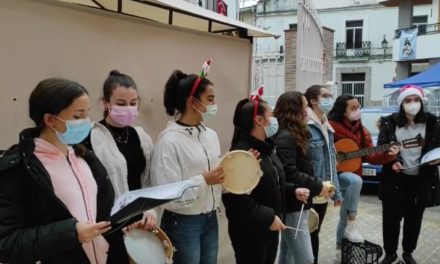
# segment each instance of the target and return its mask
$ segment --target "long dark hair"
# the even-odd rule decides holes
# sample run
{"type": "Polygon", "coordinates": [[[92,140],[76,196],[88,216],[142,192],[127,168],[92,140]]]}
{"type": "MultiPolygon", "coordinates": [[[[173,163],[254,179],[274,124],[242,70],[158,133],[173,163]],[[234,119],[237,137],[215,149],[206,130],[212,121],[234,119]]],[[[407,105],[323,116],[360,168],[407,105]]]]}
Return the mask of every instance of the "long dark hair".
{"type": "Polygon", "coordinates": [[[290,130],[292,135],[296,142],[303,152],[303,153],[307,153],[308,143],[308,133],[307,126],[304,121],[303,110],[303,106],[302,93],[295,91],[287,91],[280,96],[277,101],[274,111],[274,115],[277,119],[279,124],[279,129],[286,129],[290,130]]]}
{"type": "Polygon", "coordinates": [[[311,100],[313,99],[318,100],[319,97],[321,93],[321,89],[324,88],[322,85],[311,85],[306,91],[304,95],[306,97],[308,104],[309,107],[312,108],[311,100]]]}
{"type": "Polygon", "coordinates": [[[347,102],[350,100],[356,99],[353,95],[345,94],[338,96],[334,103],[334,105],[331,111],[330,111],[328,115],[328,119],[331,120],[342,123],[345,117],[345,114],[347,106],[347,102]]]}
{"type": "MultiPolygon", "coordinates": [[[[233,120],[234,128],[234,132],[231,144],[231,150],[240,139],[240,134],[243,132],[250,133],[254,126],[254,112],[255,102],[251,101],[251,100],[247,98],[238,102],[238,103],[235,109],[233,120]]],[[[260,100],[257,110],[257,115],[264,116],[266,110],[263,105],[267,103],[263,100],[260,100]]]]}
{"type": "MultiPolygon", "coordinates": [[[[407,123],[408,125],[408,120],[406,116],[404,108],[402,103],[400,106],[400,107],[399,111],[395,117],[396,123],[398,127],[404,127],[407,123]]],[[[424,110],[424,106],[423,101],[424,100],[420,99],[421,106],[420,110],[414,118],[414,122],[417,123],[426,123],[427,121],[428,115],[424,110]]]]}
{"type": "MultiPolygon", "coordinates": [[[[58,115],[63,110],[67,108],[78,98],[84,95],[88,95],[88,91],[83,86],[76,82],[59,78],[51,78],[40,81],[32,92],[28,100],[29,108],[29,117],[35,124],[35,134],[39,135],[45,126],[44,121],[44,115],[47,114],[58,115]]],[[[85,148],[80,145],[75,145],[75,151],[78,156],[83,156],[85,153],[85,148]]]]}
{"type": "MultiPolygon", "coordinates": [[[[137,87],[136,84],[131,76],[121,73],[117,70],[112,70],[109,74],[103,85],[103,94],[102,99],[107,102],[109,102],[112,94],[115,89],[119,87],[123,87],[129,89],[129,88],[133,89],[137,91],[137,87]]],[[[104,109],[104,117],[107,117],[108,113],[108,109],[104,109]]]]}
{"type": "MultiPolygon", "coordinates": [[[[192,74],[188,75],[179,70],[175,70],[171,75],[168,80],[165,86],[164,97],[164,105],[166,109],[166,113],[171,116],[175,115],[176,111],[183,114],[186,110],[186,103],[189,96],[191,92],[193,85],[196,81],[198,76],[196,74],[192,74]]],[[[194,92],[194,97],[200,100],[200,95],[205,92],[208,86],[213,84],[209,79],[203,78],[198,86],[195,93],[194,92]]]]}
{"type": "MultiPolygon", "coordinates": [[[[357,101],[357,98],[352,95],[347,94],[343,94],[338,97],[335,101],[334,105],[331,111],[329,112],[328,119],[343,124],[344,119],[347,106],[347,102],[350,100],[356,99],[357,101]]],[[[365,147],[365,135],[364,128],[360,119],[358,122],[360,123],[359,129],[361,137],[361,147],[365,147]]]]}

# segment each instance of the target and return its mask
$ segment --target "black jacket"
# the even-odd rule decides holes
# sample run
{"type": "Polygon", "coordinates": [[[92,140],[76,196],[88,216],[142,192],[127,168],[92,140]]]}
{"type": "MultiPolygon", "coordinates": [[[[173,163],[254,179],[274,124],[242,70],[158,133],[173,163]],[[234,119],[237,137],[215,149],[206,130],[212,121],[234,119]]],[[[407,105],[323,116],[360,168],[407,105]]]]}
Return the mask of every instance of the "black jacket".
{"type": "MultiPolygon", "coordinates": [[[[0,263],[30,263],[34,264],[39,261],[44,264],[50,263],[65,264],[90,263],[77,237],[76,226],[77,220],[73,217],[63,203],[55,195],[48,172],[33,153],[35,147],[33,139],[38,135],[35,129],[26,129],[20,135],[20,143],[10,148],[0,160],[0,263]]],[[[98,159],[90,152],[86,152],[83,158],[88,164],[92,172],[98,187],[97,208],[97,221],[109,220],[110,212],[114,199],[113,189],[105,169],[98,159]]]]}
{"type": "MultiPolygon", "coordinates": [[[[273,222],[276,215],[282,218],[285,211],[284,206],[284,197],[286,192],[285,177],[282,166],[274,152],[274,145],[270,140],[263,142],[243,132],[238,143],[231,148],[231,150],[242,150],[249,151],[251,148],[259,151],[261,160],[260,164],[263,174],[256,188],[248,195],[238,195],[230,193],[223,194],[223,200],[226,210],[226,214],[229,221],[229,231],[234,230],[245,236],[260,237],[271,232],[269,228],[273,222]]],[[[295,186],[289,186],[290,192],[295,192],[291,189],[295,186]]]]}
{"type": "MultiPolygon", "coordinates": [[[[429,207],[432,206],[440,205],[440,187],[438,166],[433,166],[426,164],[420,167],[419,175],[417,176],[418,182],[414,187],[414,192],[416,192],[416,196],[417,202],[429,207]]],[[[396,161],[393,161],[383,166],[383,170],[380,176],[379,195],[379,199],[404,199],[403,182],[404,178],[400,175],[392,170],[392,164],[396,161]]],[[[425,144],[422,149],[422,156],[429,151],[437,147],[440,147],[440,118],[437,117],[431,114],[427,114],[426,129],[426,135],[424,135],[425,144]]],[[[378,144],[386,144],[392,142],[398,142],[395,133],[397,124],[397,114],[392,114],[392,115],[380,118],[380,131],[378,139],[378,144]]]]}
{"type": "MultiPolygon", "coordinates": [[[[274,139],[276,146],[276,153],[283,165],[286,176],[286,183],[294,184],[302,188],[306,188],[310,190],[310,196],[308,202],[304,208],[308,210],[311,206],[313,197],[319,195],[323,186],[321,180],[318,178],[313,176],[313,165],[310,157],[307,152],[305,155],[294,139],[291,131],[287,129],[280,129],[274,137],[274,139]]],[[[286,209],[288,213],[301,211],[302,203],[293,195],[286,195],[286,209]]]]}

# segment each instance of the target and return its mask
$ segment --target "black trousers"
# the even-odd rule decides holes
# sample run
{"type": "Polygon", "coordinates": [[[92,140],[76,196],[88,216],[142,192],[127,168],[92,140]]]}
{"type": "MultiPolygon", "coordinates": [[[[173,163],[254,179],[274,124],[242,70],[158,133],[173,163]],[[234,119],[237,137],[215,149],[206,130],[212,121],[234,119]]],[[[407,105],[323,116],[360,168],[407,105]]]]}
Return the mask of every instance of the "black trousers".
{"type": "Polygon", "coordinates": [[[317,264],[318,262],[319,242],[319,233],[327,210],[328,202],[321,204],[313,204],[312,207],[318,214],[319,218],[319,224],[318,229],[310,234],[311,238],[312,248],[314,256],[314,263],[317,264]]]}
{"type": "Polygon", "coordinates": [[[124,239],[122,233],[123,232],[119,230],[117,231],[120,235],[112,237],[108,242],[109,242],[109,249],[107,261],[107,264],[128,264],[129,262],[129,257],[124,243],[124,239]]]}
{"type": "Polygon", "coordinates": [[[403,238],[402,243],[403,251],[407,253],[411,253],[416,249],[417,243],[421,228],[422,220],[425,208],[425,206],[417,202],[414,190],[417,183],[415,181],[419,176],[412,176],[402,175],[402,177],[412,177],[405,179],[403,187],[404,195],[404,199],[382,199],[383,234],[384,248],[386,254],[392,254],[396,253],[398,246],[400,230],[400,224],[403,218],[403,238]]]}
{"type": "Polygon", "coordinates": [[[274,264],[276,257],[278,248],[279,238],[279,232],[271,232],[263,237],[247,236],[240,232],[240,230],[233,230],[229,229],[229,232],[232,244],[235,254],[236,264],[274,264]]]}

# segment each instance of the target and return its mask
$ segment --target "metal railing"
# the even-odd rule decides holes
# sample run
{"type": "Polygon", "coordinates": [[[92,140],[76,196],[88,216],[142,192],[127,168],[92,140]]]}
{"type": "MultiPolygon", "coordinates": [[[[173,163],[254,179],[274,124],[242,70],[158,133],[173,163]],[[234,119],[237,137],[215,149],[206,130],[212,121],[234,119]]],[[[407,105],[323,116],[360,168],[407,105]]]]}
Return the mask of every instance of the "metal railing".
{"type": "Polygon", "coordinates": [[[357,48],[355,47],[351,48],[351,47],[347,48],[347,43],[343,42],[336,43],[336,58],[340,59],[341,58],[348,58],[346,59],[353,58],[367,58],[370,56],[371,50],[371,41],[364,41],[358,44],[360,44],[357,48]]]}
{"type": "Polygon", "coordinates": [[[418,28],[418,35],[425,35],[429,34],[440,33],[440,23],[434,23],[436,24],[417,25],[407,28],[399,29],[395,30],[395,39],[396,39],[400,38],[401,32],[407,30],[418,28]]]}

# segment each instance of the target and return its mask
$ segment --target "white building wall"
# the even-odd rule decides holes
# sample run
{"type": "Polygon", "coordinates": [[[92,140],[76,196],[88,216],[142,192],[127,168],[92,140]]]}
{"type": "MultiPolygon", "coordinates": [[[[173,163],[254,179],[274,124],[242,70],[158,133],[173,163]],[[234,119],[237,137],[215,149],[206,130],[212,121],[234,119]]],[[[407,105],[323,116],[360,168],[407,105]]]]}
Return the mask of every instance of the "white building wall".
{"type": "MultiPolygon", "coordinates": [[[[238,19],[239,9],[239,0],[223,0],[228,6],[228,17],[239,20],[238,19]]],[[[202,0],[202,5],[203,7],[208,9],[213,10],[212,4],[216,2],[217,1],[209,0],[202,0]]],[[[199,1],[200,0],[184,0],[184,1],[192,3],[196,5],[198,5],[199,1]]],[[[214,7],[214,11],[215,9],[217,7],[214,7]]]]}
{"type": "Polygon", "coordinates": [[[288,29],[290,24],[297,24],[297,17],[292,15],[280,15],[278,16],[273,16],[257,17],[256,23],[257,27],[267,30],[275,34],[281,36],[277,39],[273,38],[259,38],[255,39],[255,47],[254,52],[255,54],[274,53],[279,52],[281,46],[285,46],[284,30],[288,29]]]}
{"type": "MultiPolygon", "coordinates": [[[[371,41],[371,53],[376,58],[361,62],[342,62],[335,59],[333,70],[334,80],[338,80],[336,68],[343,67],[371,67],[371,80],[365,80],[371,83],[370,97],[369,100],[376,101],[383,101],[383,96],[386,92],[383,88],[383,84],[391,82],[396,75],[396,63],[389,59],[385,60],[380,55],[384,53],[381,43],[385,35],[388,42],[387,54],[391,54],[391,51],[396,42],[394,40],[395,30],[398,29],[398,7],[392,8],[378,5],[376,0],[315,0],[315,5],[318,11],[322,25],[335,30],[334,40],[335,50],[337,42],[346,42],[346,31],[345,24],[347,20],[363,20],[363,41],[371,41]]],[[[288,28],[289,24],[297,24],[296,12],[286,13],[281,12],[275,13],[271,13],[273,6],[270,2],[276,3],[278,1],[270,0],[266,6],[268,13],[263,16],[257,13],[256,22],[256,26],[274,33],[280,35],[279,39],[267,38],[256,39],[254,46],[254,55],[273,53],[279,52],[280,46],[284,46],[284,30],[288,28]]],[[[428,23],[439,23],[439,13],[437,7],[439,4],[439,0],[433,0],[433,5],[414,6],[414,16],[428,15],[428,23]]],[[[431,46],[425,48],[425,52],[435,49],[433,45],[440,47],[440,43],[434,42],[431,46]]],[[[261,3],[258,6],[261,11],[261,3]]],[[[423,55],[423,50],[419,54],[423,55]]],[[[422,43],[421,47],[425,47],[422,43]]],[[[296,10],[296,3],[294,7],[296,10]]]]}

